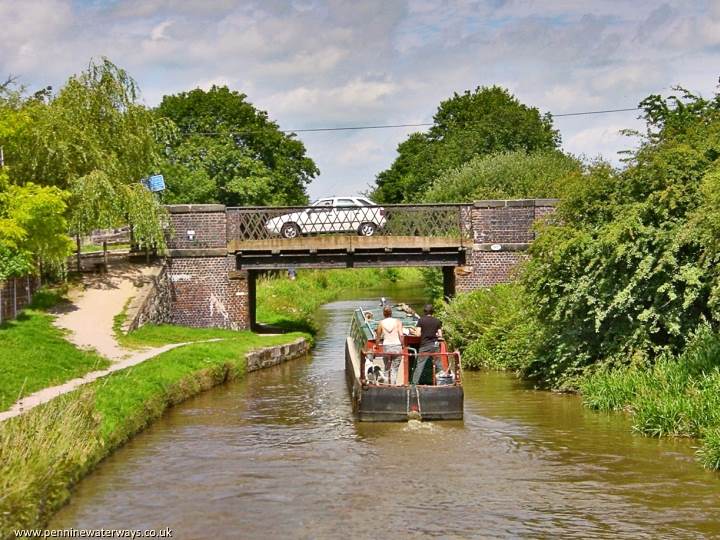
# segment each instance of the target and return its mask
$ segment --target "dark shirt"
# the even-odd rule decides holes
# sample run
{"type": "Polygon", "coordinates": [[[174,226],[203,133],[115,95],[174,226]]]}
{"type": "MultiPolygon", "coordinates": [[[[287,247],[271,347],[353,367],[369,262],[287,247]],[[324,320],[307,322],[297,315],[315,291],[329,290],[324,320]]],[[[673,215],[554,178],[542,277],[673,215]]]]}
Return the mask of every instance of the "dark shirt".
{"type": "Polygon", "coordinates": [[[442,322],[438,319],[429,315],[423,315],[419,320],[417,324],[421,331],[420,334],[420,346],[433,344],[437,339],[437,332],[442,326],[442,322]]]}

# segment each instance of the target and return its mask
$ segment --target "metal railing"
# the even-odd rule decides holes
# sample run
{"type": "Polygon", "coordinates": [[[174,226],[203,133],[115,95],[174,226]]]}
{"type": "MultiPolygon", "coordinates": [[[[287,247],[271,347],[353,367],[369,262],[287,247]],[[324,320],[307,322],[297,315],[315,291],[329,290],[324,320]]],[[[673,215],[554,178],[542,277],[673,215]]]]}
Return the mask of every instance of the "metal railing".
{"type": "Polygon", "coordinates": [[[264,240],[278,238],[292,239],[302,236],[314,236],[331,234],[375,236],[448,237],[462,241],[472,239],[471,206],[454,204],[419,204],[413,205],[337,206],[254,207],[227,208],[227,236],[229,241],[264,240]]]}
{"type": "MultiPolygon", "coordinates": [[[[451,380],[447,384],[462,384],[462,376],[461,359],[459,351],[447,352],[419,352],[409,347],[404,347],[401,353],[385,352],[379,349],[362,349],[360,361],[360,384],[396,385],[395,381],[390,380],[391,363],[393,358],[401,358],[402,379],[403,383],[399,386],[407,386],[410,382],[410,376],[409,372],[410,360],[416,359],[420,356],[434,358],[439,357],[451,376],[451,380]],[[367,373],[368,361],[377,366],[377,358],[381,361],[382,380],[376,379],[372,381],[368,380],[367,373]]],[[[438,385],[438,374],[435,368],[435,364],[432,360],[432,379],[433,385],[438,385]]]]}

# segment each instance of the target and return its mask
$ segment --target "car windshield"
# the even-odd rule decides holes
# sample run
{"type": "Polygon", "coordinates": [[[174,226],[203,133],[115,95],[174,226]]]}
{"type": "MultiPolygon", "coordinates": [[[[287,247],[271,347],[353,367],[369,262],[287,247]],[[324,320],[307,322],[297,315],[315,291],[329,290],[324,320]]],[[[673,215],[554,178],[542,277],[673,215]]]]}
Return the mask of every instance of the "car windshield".
{"type": "Polygon", "coordinates": [[[319,206],[332,206],[332,199],[321,199],[316,201],[310,206],[314,207],[319,206]]]}
{"type": "Polygon", "coordinates": [[[361,204],[367,206],[375,206],[375,203],[365,198],[357,198],[357,201],[361,204]]]}

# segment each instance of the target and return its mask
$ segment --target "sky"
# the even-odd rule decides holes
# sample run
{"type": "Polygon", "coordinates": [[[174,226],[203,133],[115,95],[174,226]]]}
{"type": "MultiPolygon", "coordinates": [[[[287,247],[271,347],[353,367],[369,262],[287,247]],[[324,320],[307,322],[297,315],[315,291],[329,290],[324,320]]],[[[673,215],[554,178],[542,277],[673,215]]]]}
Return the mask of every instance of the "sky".
{"type": "MultiPolygon", "coordinates": [[[[653,1],[641,0],[276,0],[254,1],[217,0],[0,0],[0,79],[12,74],[32,90],[51,85],[57,90],[69,76],[85,68],[92,57],[106,56],[137,79],[146,105],[156,106],[164,95],[218,84],[243,92],[284,129],[430,122],[440,102],[455,93],[495,83],[509,89],[521,102],[555,114],[633,107],[651,93],[669,94],[677,83],[706,97],[715,94],[720,73],[720,0],[653,1]]],[[[322,172],[307,189],[312,197],[356,194],[370,188],[377,173],[391,165],[398,144],[417,128],[298,134],[322,172]]],[[[601,157],[618,164],[618,151],[634,147],[635,141],[619,133],[625,128],[643,128],[635,111],[602,115],[555,118],[565,151],[592,159],[601,157]]]]}

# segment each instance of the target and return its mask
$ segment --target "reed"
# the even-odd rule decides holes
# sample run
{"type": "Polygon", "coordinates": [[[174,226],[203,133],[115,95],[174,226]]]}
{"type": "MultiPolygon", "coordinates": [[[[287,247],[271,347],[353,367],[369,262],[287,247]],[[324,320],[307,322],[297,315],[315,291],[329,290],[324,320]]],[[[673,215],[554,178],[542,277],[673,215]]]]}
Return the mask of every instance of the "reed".
{"type": "Polygon", "coordinates": [[[635,366],[598,371],[585,377],[580,384],[580,390],[585,404],[597,410],[626,410],[633,416],[633,430],[646,436],[659,437],[694,437],[700,439],[701,447],[698,453],[702,464],[713,469],[720,469],[720,337],[707,328],[702,328],[692,340],[684,352],[676,357],[666,355],[660,357],[651,367],[635,366]]]}
{"type": "Polygon", "coordinates": [[[104,445],[99,435],[100,420],[95,409],[92,392],[85,391],[59,398],[22,416],[14,418],[0,424],[0,538],[12,538],[12,530],[29,528],[46,522],[52,512],[66,502],[70,495],[71,486],[104,455],[104,445]]]}

